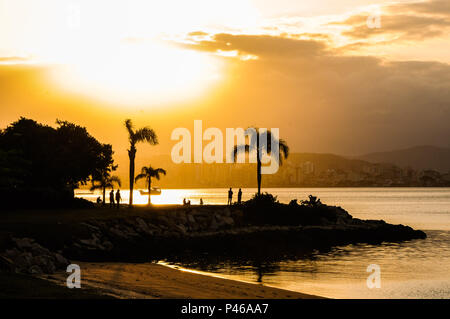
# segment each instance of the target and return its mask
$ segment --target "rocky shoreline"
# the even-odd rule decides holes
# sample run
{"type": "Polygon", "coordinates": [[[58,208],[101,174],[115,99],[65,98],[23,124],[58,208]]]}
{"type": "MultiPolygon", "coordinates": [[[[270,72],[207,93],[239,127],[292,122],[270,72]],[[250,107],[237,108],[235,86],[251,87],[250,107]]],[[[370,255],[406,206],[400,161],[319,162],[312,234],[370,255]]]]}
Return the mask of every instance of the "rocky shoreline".
{"type": "Polygon", "coordinates": [[[35,274],[43,274],[41,273],[51,274],[59,270],[65,270],[67,266],[70,262],[66,258],[62,256],[60,252],[53,252],[37,243],[34,239],[28,238],[15,238],[13,237],[8,239],[8,248],[0,254],[0,270],[8,272],[35,274]]]}
{"type": "Polygon", "coordinates": [[[65,224],[59,221],[49,221],[44,228],[51,232],[53,228],[59,230],[63,239],[53,241],[51,237],[21,238],[10,232],[3,250],[0,250],[0,265],[5,270],[35,274],[42,273],[52,273],[67,266],[70,259],[80,261],[115,262],[144,262],[161,259],[171,254],[179,254],[187,252],[211,252],[235,255],[249,255],[256,254],[268,257],[272,254],[281,253],[297,253],[314,249],[325,249],[331,246],[361,243],[369,243],[376,244],[387,241],[401,241],[427,238],[425,233],[407,226],[389,224],[383,221],[361,220],[353,217],[340,207],[322,205],[315,207],[284,205],[278,207],[279,220],[276,224],[261,211],[255,216],[253,207],[231,206],[195,206],[189,207],[179,206],[156,210],[149,208],[140,208],[138,214],[126,209],[119,215],[106,218],[89,218],[65,224]]]}

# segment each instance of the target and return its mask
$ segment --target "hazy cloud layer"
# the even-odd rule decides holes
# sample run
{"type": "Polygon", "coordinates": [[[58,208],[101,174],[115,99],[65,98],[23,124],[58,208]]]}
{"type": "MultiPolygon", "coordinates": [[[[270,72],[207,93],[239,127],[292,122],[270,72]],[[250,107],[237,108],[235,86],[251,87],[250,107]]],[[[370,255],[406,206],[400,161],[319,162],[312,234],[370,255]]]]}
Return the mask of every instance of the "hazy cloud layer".
{"type": "Polygon", "coordinates": [[[445,15],[450,16],[450,2],[447,0],[427,0],[429,1],[413,2],[414,3],[393,4],[389,6],[389,11],[394,12],[400,12],[409,11],[415,13],[423,13],[441,15],[445,15]]]}
{"type": "Polygon", "coordinates": [[[281,130],[295,141],[295,148],[316,151],[362,152],[371,149],[386,149],[417,144],[432,144],[448,146],[450,133],[450,66],[444,63],[412,61],[403,62],[387,61],[374,57],[341,55],[339,51],[326,46],[323,41],[299,40],[278,36],[218,34],[209,41],[202,41],[192,47],[204,51],[238,51],[240,55],[251,54],[257,56],[259,60],[245,61],[231,58],[233,83],[218,103],[229,110],[251,119],[256,123],[263,123],[270,119],[285,129],[281,130]]]}
{"type": "Polygon", "coordinates": [[[350,17],[344,21],[340,22],[334,22],[331,24],[338,25],[347,26],[351,29],[342,32],[342,35],[357,39],[367,39],[378,36],[384,36],[388,39],[397,41],[404,40],[425,40],[437,37],[442,37],[450,35],[450,2],[446,0],[433,0],[419,3],[395,4],[384,6],[380,12],[380,28],[369,28],[366,23],[369,16],[375,12],[365,12],[350,17]]]}
{"type": "Polygon", "coordinates": [[[7,56],[1,57],[0,55],[0,64],[5,63],[22,63],[29,62],[30,60],[29,58],[14,56],[7,56]]]}
{"type": "Polygon", "coordinates": [[[211,40],[203,40],[187,46],[197,50],[212,52],[223,51],[232,51],[236,50],[242,54],[250,54],[265,58],[268,57],[274,57],[278,58],[285,57],[294,57],[302,55],[311,56],[320,54],[327,48],[323,43],[311,40],[299,40],[291,38],[262,35],[235,35],[222,33],[213,35],[211,40]]]}

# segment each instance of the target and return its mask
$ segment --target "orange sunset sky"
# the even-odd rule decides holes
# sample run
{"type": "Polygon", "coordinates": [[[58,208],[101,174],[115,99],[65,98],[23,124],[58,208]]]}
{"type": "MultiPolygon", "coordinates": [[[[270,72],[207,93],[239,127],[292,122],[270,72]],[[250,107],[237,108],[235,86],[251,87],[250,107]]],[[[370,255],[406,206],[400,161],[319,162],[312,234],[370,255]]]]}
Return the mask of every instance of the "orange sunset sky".
{"type": "Polygon", "coordinates": [[[133,0],[122,1],[84,0],[0,0],[0,128],[5,127],[21,115],[53,126],[56,119],[68,120],[87,127],[90,133],[103,142],[112,144],[118,158],[126,157],[127,137],[123,124],[124,118],[132,118],[136,126],[149,125],[159,134],[160,146],[141,146],[137,157],[149,154],[168,154],[175,142],[170,140],[171,131],[178,126],[193,129],[193,120],[201,119],[204,127],[276,127],[294,152],[323,152],[350,155],[427,144],[450,147],[450,0],[415,1],[323,0],[310,1],[292,0],[231,0],[155,1],[133,0]],[[380,28],[368,27],[368,17],[380,17],[380,28]]]}

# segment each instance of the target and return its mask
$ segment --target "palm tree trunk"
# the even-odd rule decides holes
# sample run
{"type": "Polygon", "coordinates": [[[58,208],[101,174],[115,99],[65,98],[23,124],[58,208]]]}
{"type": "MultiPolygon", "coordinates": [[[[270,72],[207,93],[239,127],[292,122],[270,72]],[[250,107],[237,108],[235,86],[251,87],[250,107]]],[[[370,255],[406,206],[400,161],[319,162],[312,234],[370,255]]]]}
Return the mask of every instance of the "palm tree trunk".
{"type": "Polygon", "coordinates": [[[257,138],[257,143],[256,147],[257,151],[257,174],[258,192],[258,196],[261,195],[261,163],[260,154],[261,150],[260,149],[259,133],[258,131],[257,138]]]}
{"type": "Polygon", "coordinates": [[[104,206],[105,205],[106,195],[106,187],[103,187],[103,198],[102,205],[104,206]]]}
{"type": "Polygon", "coordinates": [[[148,201],[148,205],[151,205],[151,177],[149,177],[148,182],[148,193],[149,191],[148,198],[149,196],[148,201]]]}
{"type": "Polygon", "coordinates": [[[261,195],[261,176],[262,178],[261,173],[261,162],[258,158],[257,163],[257,174],[258,190],[258,195],[261,195]]]}
{"type": "Polygon", "coordinates": [[[129,200],[129,206],[132,207],[133,205],[133,195],[134,185],[135,165],[135,159],[136,149],[134,145],[131,145],[129,152],[130,165],[129,172],[129,184],[130,189],[129,200]]]}

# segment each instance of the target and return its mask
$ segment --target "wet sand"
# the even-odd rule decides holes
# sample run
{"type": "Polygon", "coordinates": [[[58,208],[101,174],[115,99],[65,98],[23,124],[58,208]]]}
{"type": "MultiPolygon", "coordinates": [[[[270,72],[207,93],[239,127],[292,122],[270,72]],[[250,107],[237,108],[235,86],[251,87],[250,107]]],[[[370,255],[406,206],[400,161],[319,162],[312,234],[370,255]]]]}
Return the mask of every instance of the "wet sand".
{"type": "MultiPolygon", "coordinates": [[[[83,263],[78,263],[81,268],[81,282],[82,288],[95,289],[103,294],[117,298],[130,298],[169,299],[173,298],[182,299],[300,299],[321,298],[316,296],[254,284],[220,278],[179,270],[153,263],[140,264],[120,263],[83,263]]],[[[65,286],[68,274],[64,272],[42,277],[58,284],[65,286]]]]}

